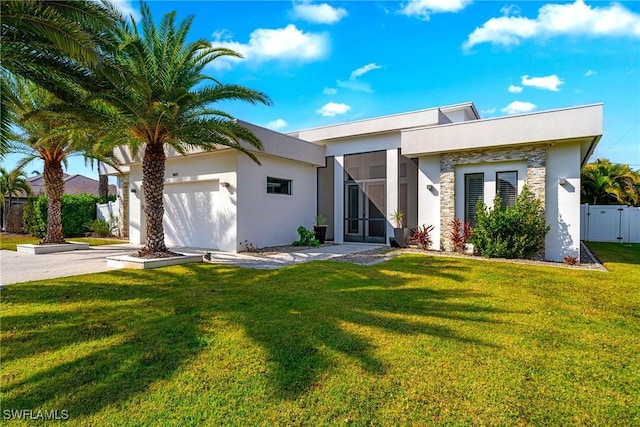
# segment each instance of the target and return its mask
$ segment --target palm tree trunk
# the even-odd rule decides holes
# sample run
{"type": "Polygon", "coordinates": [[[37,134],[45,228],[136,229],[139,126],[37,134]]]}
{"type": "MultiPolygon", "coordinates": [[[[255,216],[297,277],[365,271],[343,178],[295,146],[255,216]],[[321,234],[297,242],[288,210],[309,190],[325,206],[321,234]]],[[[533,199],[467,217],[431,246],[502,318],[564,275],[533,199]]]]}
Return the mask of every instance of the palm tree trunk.
{"type": "Polygon", "coordinates": [[[162,252],[168,252],[164,240],[163,217],[164,213],[163,196],[165,165],[165,156],[163,144],[147,144],[145,150],[143,160],[143,179],[142,183],[144,198],[144,210],[146,218],[146,243],[141,252],[145,253],[162,252]]]}
{"type": "Polygon", "coordinates": [[[101,167],[102,166],[100,162],[98,162],[99,182],[98,188],[99,196],[102,200],[103,204],[108,202],[108,190],[109,192],[108,175],[102,174],[101,167]]]}
{"type": "Polygon", "coordinates": [[[44,169],[44,173],[45,191],[48,199],[47,226],[46,234],[41,243],[66,243],[64,239],[62,224],[61,206],[64,189],[63,170],[60,161],[54,160],[45,160],[44,169]]]}

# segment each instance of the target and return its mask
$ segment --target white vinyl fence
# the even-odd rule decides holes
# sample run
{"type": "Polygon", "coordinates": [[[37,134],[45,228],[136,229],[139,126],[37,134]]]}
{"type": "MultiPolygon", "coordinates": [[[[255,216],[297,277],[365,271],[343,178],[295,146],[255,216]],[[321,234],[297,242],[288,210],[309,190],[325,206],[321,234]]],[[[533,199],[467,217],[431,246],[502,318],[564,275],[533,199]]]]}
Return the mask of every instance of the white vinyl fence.
{"type": "Polygon", "coordinates": [[[583,204],[581,207],[581,240],[605,242],[629,242],[636,243],[640,242],[640,207],[630,207],[622,205],[593,205],[583,204]]]}
{"type": "Polygon", "coordinates": [[[103,219],[108,222],[113,222],[113,228],[112,232],[117,235],[121,235],[120,227],[121,227],[119,219],[120,215],[120,201],[114,202],[108,202],[105,204],[96,204],[97,210],[97,219],[103,219]]]}

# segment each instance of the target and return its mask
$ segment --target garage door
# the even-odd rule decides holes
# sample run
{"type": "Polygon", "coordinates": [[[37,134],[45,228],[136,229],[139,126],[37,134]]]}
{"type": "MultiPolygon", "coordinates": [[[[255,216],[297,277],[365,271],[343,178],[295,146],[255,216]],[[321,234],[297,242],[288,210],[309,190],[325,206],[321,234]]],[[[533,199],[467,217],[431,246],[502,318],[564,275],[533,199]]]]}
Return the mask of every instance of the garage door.
{"type": "Polygon", "coordinates": [[[218,180],[194,183],[178,183],[165,186],[164,200],[165,212],[163,220],[166,244],[171,247],[191,247],[211,249],[217,249],[235,225],[235,216],[225,209],[229,204],[229,195],[225,192],[221,192],[218,180]]]}

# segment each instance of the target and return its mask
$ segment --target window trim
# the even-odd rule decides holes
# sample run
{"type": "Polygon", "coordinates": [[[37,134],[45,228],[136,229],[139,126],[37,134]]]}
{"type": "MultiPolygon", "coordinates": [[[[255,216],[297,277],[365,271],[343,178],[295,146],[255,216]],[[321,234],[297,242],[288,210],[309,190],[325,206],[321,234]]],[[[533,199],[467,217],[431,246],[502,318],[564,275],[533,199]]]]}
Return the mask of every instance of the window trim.
{"type": "Polygon", "coordinates": [[[293,188],[292,190],[293,183],[292,179],[267,176],[266,179],[266,185],[267,183],[266,192],[268,194],[291,195],[293,194],[293,188]],[[272,186],[269,185],[270,181],[275,184],[275,180],[280,181],[278,182],[281,186],[283,181],[288,183],[287,189],[289,190],[286,192],[281,192],[269,191],[270,188],[275,188],[273,184],[272,186]]]}

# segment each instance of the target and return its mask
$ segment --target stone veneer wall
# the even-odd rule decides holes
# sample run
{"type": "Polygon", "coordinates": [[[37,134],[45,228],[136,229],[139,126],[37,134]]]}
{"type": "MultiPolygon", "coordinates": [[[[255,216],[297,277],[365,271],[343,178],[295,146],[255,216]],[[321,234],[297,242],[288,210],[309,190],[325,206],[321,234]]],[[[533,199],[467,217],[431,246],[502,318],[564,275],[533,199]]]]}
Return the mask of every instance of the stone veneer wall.
{"type": "Polygon", "coordinates": [[[521,147],[492,149],[446,153],[441,154],[440,159],[440,212],[441,248],[448,251],[453,250],[449,237],[451,221],[455,219],[455,167],[459,165],[488,163],[506,161],[527,161],[527,173],[526,182],[533,194],[542,200],[543,207],[545,206],[546,162],[546,150],[547,144],[538,144],[521,147]]]}

